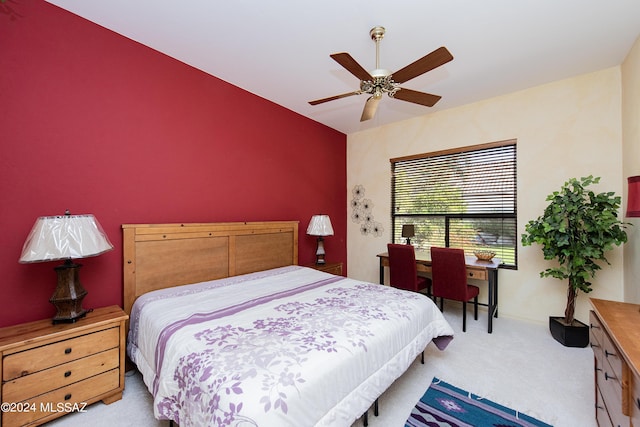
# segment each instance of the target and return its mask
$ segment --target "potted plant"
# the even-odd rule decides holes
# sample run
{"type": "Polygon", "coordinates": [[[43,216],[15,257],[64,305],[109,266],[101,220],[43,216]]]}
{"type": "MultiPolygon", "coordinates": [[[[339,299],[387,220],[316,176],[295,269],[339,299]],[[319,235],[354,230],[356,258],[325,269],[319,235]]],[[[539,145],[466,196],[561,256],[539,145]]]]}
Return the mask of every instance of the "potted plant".
{"type": "Polygon", "coordinates": [[[585,188],[600,181],[599,177],[587,176],[578,180],[573,178],[564,183],[560,191],[554,192],[545,199],[549,202],[542,216],[528,222],[525,227],[526,233],[522,235],[522,245],[526,246],[536,243],[542,245],[544,260],[556,260],[559,265],[548,269],[540,273],[541,277],[552,277],[568,281],[567,299],[564,317],[550,316],[549,322],[551,333],[556,340],[569,347],[585,347],[589,341],[588,326],[574,318],[575,305],[579,291],[590,293],[592,284],[590,280],[601,267],[597,262],[602,261],[609,263],[603,254],[628,240],[624,230],[625,224],[618,220],[617,215],[622,200],[611,191],[597,194],[585,188]]]}

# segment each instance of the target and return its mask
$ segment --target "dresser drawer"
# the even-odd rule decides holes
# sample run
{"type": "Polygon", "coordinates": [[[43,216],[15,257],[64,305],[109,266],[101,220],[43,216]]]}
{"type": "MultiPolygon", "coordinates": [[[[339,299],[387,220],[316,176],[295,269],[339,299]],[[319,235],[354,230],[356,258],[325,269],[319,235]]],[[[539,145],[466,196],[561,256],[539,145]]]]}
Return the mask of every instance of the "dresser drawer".
{"type": "Polygon", "coordinates": [[[634,376],[632,380],[632,386],[630,393],[630,409],[632,421],[634,427],[640,427],[640,377],[634,376]]]}
{"type": "Polygon", "coordinates": [[[9,381],[3,384],[2,389],[2,395],[5,402],[20,402],[48,391],[63,387],[96,375],[119,367],[119,357],[120,351],[118,347],[83,358],[73,361],[9,381]]]}
{"type": "Polygon", "coordinates": [[[622,357],[619,351],[610,339],[606,333],[604,336],[604,342],[602,342],[604,359],[609,363],[610,369],[609,368],[610,373],[608,374],[615,376],[618,381],[622,381],[623,362],[622,357]]]}
{"type": "Polygon", "coordinates": [[[82,358],[109,349],[118,347],[120,338],[120,327],[112,327],[112,328],[90,334],[77,337],[5,356],[3,360],[3,381],[8,381],[58,365],[82,358]]]}
{"type": "Polygon", "coordinates": [[[613,427],[605,404],[602,396],[598,387],[596,390],[596,418],[598,427],[613,427]]]}
{"type": "Polygon", "coordinates": [[[68,412],[76,404],[77,409],[83,409],[84,403],[96,398],[102,394],[109,392],[119,387],[120,375],[119,369],[114,369],[87,379],[33,398],[25,402],[26,405],[34,410],[19,412],[2,412],[2,426],[6,427],[21,426],[40,419],[52,414],[64,412],[68,412]]]}
{"type": "Polygon", "coordinates": [[[590,328],[589,332],[590,338],[590,344],[593,349],[597,347],[602,348],[603,340],[603,336],[604,332],[602,324],[593,311],[590,311],[590,328]]]}

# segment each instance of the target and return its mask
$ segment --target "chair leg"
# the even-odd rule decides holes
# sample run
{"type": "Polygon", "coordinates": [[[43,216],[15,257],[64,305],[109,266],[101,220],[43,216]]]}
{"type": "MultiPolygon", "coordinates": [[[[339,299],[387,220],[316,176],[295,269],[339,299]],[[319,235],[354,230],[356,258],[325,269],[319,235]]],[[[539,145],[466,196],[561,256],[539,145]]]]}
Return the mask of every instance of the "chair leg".
{"type": "Polygon", "coordinates": [[[478,296],[474,297],[474,314],[475,320],[478,320],[478,296]]]}
{"type": "Polygon", "coordinates": [[[466,332],[466,302],[463,301],[462,303],[463,309],[463,329],[462,327],[463,332],[466,332]]]}

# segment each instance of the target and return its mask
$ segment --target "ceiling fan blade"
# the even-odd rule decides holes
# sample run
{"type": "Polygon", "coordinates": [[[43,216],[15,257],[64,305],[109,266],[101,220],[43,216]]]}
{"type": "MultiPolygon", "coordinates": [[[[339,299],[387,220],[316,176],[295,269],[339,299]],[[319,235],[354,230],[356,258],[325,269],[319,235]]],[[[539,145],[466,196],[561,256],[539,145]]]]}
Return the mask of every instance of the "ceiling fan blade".
{"type": "Polygon", "coordinates": [[[364,107],[360,121],[364,121],[372,119],[374,117],[377,110],[378,104],[381,98],[381,97],[370,96],[367,100],[364,107]]]}
{"type": "Polygon", "coordinates": [[[452,60],[453,56],[445,47],[441,47],[421,58],[392,74],[393,80],[397,83],[403,83],[442,65],[452,60]]]}
{"type": "Polygon", "coordinates": [[[358,95],[362,93],[361,91],[353,91],[355,92],[346,93],[326,98],[316,100],[312,101],[309,101],[309,104],[313,105],[317,105],[323,103],[343,98],[354,95],[358,95]]]}
{"type": "Polygon", "coordinates": [[[403,88],[400,88],[393,96],[393,98],[430,107],[431,107],[437,103],[441,98],[441,96],[431,94],[403,88]]]}
{"type": "Polygon", "coordinates": [[[329,56],[341,65],[352,74],[362,81],[373,81],[373,77],[358,63],[347,53],[344,52],[332,54],[329,56]]]}

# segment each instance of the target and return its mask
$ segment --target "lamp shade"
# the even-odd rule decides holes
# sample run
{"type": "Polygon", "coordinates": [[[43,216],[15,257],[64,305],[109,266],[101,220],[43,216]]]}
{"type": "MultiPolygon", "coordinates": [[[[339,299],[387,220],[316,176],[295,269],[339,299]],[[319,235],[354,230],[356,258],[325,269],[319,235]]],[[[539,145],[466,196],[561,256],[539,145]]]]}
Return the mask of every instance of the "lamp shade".
{"type": "Polygon", "coordinates": [[[22,254],[19,260],[20,263],[26,263],[83,258],[98,255],[113,249],[112,245],[94,215],[63,215],[56,216],[39,217],[33,227],[24,244],[22,254]]]}
{"type": "Polygon", "coordinates": [[[334,233],[330,219],[328,215],[313,215],[307,229],[307,234],[314,236],[326,236],[333,235],[334,233]]]}
{"type": "Polygon", "coordinates": [[[640,176],[634,176],[632,177],[628,177],[628,191],[627,206],[626,217],[640,217],[640,176]]]}
{"type": "Polygon", "coordinates": [[[402,237],[409,238],[414,237],[415,235],[415,228],[413,224],[406,224],[402,225],[402,237]]]}

